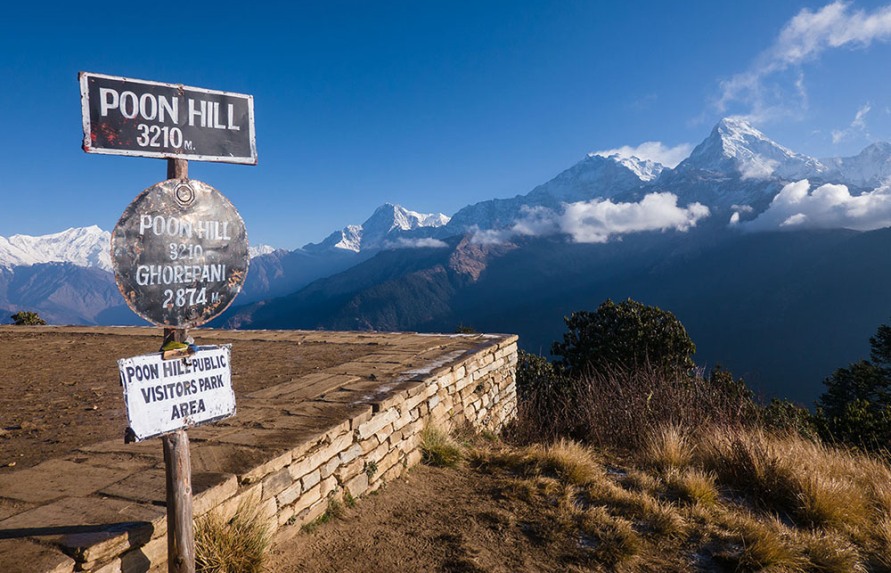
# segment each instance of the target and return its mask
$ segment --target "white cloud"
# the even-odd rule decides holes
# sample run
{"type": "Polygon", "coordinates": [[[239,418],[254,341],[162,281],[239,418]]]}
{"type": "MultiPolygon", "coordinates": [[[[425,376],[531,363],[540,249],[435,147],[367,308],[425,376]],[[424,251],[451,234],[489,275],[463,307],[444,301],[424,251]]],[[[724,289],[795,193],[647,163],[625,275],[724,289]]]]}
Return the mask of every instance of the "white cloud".
{"type": "Polygon", "coordinates": [[[779,165],[779,161],[773,160],[756,155],[752,161],[746,162],[740,165],[742,179],[748,179],[761,180],[769,178],[779,165]]]}
{"type": "Polygon", "coordinates": [[[709,208],[699,203],[694,203],[685,208],[677,207],[677,196],[671,193],[649,193],[638,203],[614,203],[610,200],[598,200],[568,204],[560,220],[560,226],[563,232],[569,234],[575,242],[592,243],[605,242],[613,235],[644,231],[673,229],[685,232],[701,219],[709,215],[709,208]]]}
{"type": "Polygon", "coordinates": [[[732,214],[729,223],[732,226],[737,225],[741,219],[741,215],[748,215],[754,212],[754,208],[749,205],[743,205],[735,204],[731,206],[732,214]]]}
{"type": "Polygon", "coordinates": [[[524,206],[522,209],[524,216],[513,224],[512,231],[515,234],[529,236],[539,236],[552,235],[560,232],[559,222],[553,211],[545,207],[532,207],[524,206]]]}
{"type": "Polygon", "coordinates": [[[593,152],[593,155],[597,155],[605,157],[616,155],[623,158],[628,158],[635,157],[639,159],[657,162],[667,167],[673,168],[683,160],[689,156],[693,148],[691,144],[681,144],[670,148],[661,142],[655,141],[647,141],[635,147],[627,146],[623,146],[618,148],[593,152]]]}
{"type": "Polygon", "coordinates": [[[406,248],[444,248],[448,247],[448,244],[438,239],[432,238],[409,238],[401,237],[393,241],[387,241],[384,246],[391,249],[406,248]]]}
{"type": "Polygon", "coordinates": [[[524,216],[509,229],[476,231],[472,241],[486,244],[506,242],[515,236],[545,236],[559,234],[569,235],[573,241],[583,243],[602,243],[614,236],[637,232],[672,229],[683,232],[695,226],[698,221],[708,216],[710,212],[707,207],[699,203],[694,203],[684,208],[677,206],[677,196],[671,193],[649,193],[638,203],[615,203],[610,199],[565,204],[563,212],[558,214],[548,208],[538,207],[526,210],[524,216]]]}
{"type": "Polygon", "coordinates": [[[845,228],[866,231],[891,226],[891,190],[887,187],[881,187],[852,197],[846,185],[826,184],[812,190],[808,179],[796,182],[787,184],[773,200],[768,209],[753,220],[742,224],[743,228],[750,230],[800,229],[807,228],[845,228]]]}
{"type": "Polygon", "coordinates": [[[845,130],[832,130],[832,139],[833,143],[838,143],[842,141],[855,133],[859,132],[868,136],[867,128],[865,119],[871,108],[871,104],[867,103],[858,109],[850,125],[845,130]]]}
{"type": "Polygon", "coordinates": [[[493,229],[481,230],[476,227],[469,230],[472,233],[471,242],[484,245],[501,244],[508,242],[516,234],[510,229],[493,229]]]}
{"type": "Polygon", "coordinates": [[[891,6],[882,6],[872,11],[852,10],[849,3],[834,2],[814,11],[803,9],[783,27],[774,43],[757,58],[749,69],[721,82],[721,94],[715,106],[723,113],[735,101],[748,107],[747,119],[757,122],[807,109],[807,94],[803,73],[799,68],[792,78],[783,77],[783,72],[798,68],[807,62],[816,60],[826,50],[842,48],[861,48],[891,39],[891,6]]]}
{"type": "Polygon", "coordinates": [[[849,11],[850,4],[843,2],[834,2],[815,12],[805,9],[800,12],[785,26],[772,50],[773,59],[779,64],[795,64],[815,58],[827,49],[846,46],[867,47],[874,41],[882,41],[891,38],[891,6],[883,6],[868,14],[865,10],[849,11]]]}

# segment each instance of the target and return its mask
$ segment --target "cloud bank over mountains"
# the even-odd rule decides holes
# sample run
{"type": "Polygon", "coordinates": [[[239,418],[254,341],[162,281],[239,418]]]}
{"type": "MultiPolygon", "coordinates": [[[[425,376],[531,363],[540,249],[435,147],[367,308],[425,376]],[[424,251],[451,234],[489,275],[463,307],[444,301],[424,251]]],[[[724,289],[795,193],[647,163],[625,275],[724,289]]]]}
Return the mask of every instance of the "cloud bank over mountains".
{"type": "Polygon", "coordinates": [[[505,242],[516,236],[537,236],[568,235],[574,243],[604,243],[614,237],[635,232],[672,230],[684,232],[695,226],[702,219],[710,215],[710,209],[697,201],[685,207],[678,207],[678,197],[671,193],[648,193],[640,202],[615,202],[611,199],[593,200],[565,204],[561,213],[542,207],[526,208],[524,216],[508,229],[475,230],[473,241],[488,244],[505,242]]]}
{"type": "Polygon", "coordinates": [[[843,228],[865,231],[891,226],[891,144],[874,143],[854,157],[819,160],[796,152],[773,141],[740,117],[722,119],[703,142],[689,153],[689,145],[669,148],[658,142],[648,142],[636,147],[628,146],[596,152],[527,195],[510,200],[484,202],[472,207],[477,213],[499,213],[499,219],[479,222],[468,229],[477,243],[504,243],[514,238],[563,235],[575,243],[601,243],[632,233],[660,231],[686,232],[710,216],[726,221],[729,227],[750,231],[843,228]],[[651,161],[653,157],[665,157],[686,150],[687,154],[681,161],[672,156],[673,168],[651,161]],[[515,209],[513,219],[497,209],[505,203],[515,209]],[[585,191],[591,199],[571,200],[582,194],[566,186],[585,191]]]}
{"type": "Polygon", "coordinates": [[[647,141],[635,147],[625,145],[618,148],[593,152],[593,155],[609,158],[615,156],[626,159],[634,158],[656,162],[666,167],[673,168],[682,161],[689,156],[694,146],[687,144],[682,144],[672,147],[667,146],[661,142],[655,141],[647,141]]]}
{"type": "Polygon", "coordinates": [[[765,231],[781,229],[817,229],[844,228],[862,231],[868,231],[891,226],[891,190],[885,186],[853,196],[845,184],[823,184],[811,190],[811,183],[806,179],[785,185],[774,198],[767,210],[751,221],[742,223],[742,228],[753,231],[765,231]]]}

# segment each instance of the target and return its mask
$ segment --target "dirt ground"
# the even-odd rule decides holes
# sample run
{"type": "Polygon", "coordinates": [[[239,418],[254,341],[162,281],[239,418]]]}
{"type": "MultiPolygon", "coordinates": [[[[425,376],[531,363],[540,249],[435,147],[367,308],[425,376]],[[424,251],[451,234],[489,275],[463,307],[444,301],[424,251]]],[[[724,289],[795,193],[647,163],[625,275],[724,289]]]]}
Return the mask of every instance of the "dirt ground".
{"type": "MultiPolygon", "coordinates": [[[[43,461],[72,452],[75,448],[123,436],[127,423],[117,364],[119,359],[158,351],[161,341],[160,328],[157,335],[121,335],[113,329],[99,329],[75,335],[65,332],[35,328],[5,327],[0,330],[0,472],[13,471],[33,466],[43,461]]],[[[302,343],[241,339],[233,342],[232,381],[236,394],[249,392],[284,382],[292,378],[348,361],[370,353],[373,349],[363,344],[302,343]]],[[[202,341],[200,329],[192,332],[198,344],[220,344],[228,341],[202,341]]]]}
{"type": "Polygon", "coordinates": [[[417,466],[404,477],[388,484],[380,490],[357,501],[353,508],[343,508],[342,515],[273,548],[269,560],[269,573],[397,573],[412,572],[491,573],[600,571],[578,540],[557,534],[546,510],[509,493],[515,482],[512,476],[503,472],[490,473],[465,465],[454,469],[417,466]]]}

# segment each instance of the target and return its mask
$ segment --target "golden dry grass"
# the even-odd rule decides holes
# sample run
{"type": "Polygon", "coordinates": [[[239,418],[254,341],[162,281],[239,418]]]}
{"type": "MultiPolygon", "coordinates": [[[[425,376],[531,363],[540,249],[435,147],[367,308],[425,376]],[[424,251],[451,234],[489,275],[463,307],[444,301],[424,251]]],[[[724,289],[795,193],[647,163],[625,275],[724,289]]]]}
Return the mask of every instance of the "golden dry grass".
{"type": "Polygon", "coordinates": [[[453,467],[460,462],[464,456],[461,448],[446,432],[431,426],[423,428],[421,435],[422,442],[421,443],[422,459],[424,464],[440,467],[453,467]]]}
{"type": "Polygon", "coordinates": [[[196,521],[195,534],[196,573],[262,573],[270,538],[269,530],[259,514],[259,507],[254,500],[240,504],[234,515],[229,520],[214,510],[196,521]]]}
{"type": "Polygon", "coordinates": [[[574,442],[562,441],[550,446],[537,445],[478,453],[481,467],[510,472],[510,485],[504,489],[504,495],[528,502],[549,513],[552,531],[544,536],[550,539],[576,539],[591,560],[605,570],[651,571],[676,570],[866,572],[891,570],[891,469],[884,461],[791,435],[774,435],[761,430],[713,429],[692,435],[670,425],[645,437],[640,454],[617,459],[574,442]]]}

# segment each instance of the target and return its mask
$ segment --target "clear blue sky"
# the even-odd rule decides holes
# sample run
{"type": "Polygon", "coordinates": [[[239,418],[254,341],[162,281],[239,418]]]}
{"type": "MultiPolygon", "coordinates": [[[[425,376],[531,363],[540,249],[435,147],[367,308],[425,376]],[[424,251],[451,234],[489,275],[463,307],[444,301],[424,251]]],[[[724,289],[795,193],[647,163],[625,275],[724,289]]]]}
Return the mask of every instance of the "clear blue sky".
{"type": "Polygon", "coordinates": [[[722,115],[745,114],[772,138],[792,149],[817,156],[852,155],[874,140],[891,140],[891,10],[879,2],[838,5],[816,2],[750,0],[746,2],[406,1],[378,2],[186,3],[58,3],[17,3],[0,13],[0,107],[4,132],[0,142],[0,235],[42,234],[94,224],[110,231],[129,202],[143,189],[166,178],[163,160],[83,154],[78,70],[253,94],[255,103],[259,165],[249,166],[191,162],[190,175],[216,187],[230,198],[246,220],[251,242],[295,249],[349,223],[361,223],[380,203],[394,202],[418,211],[450,214],[470,202],[525,193],[593,151],[657,141],[668,147],[698,144],[722,115]]]}

